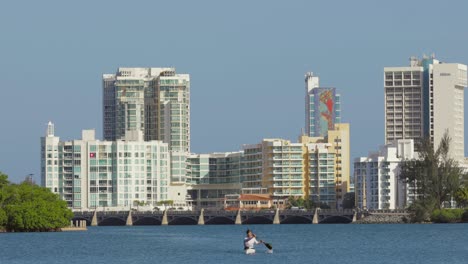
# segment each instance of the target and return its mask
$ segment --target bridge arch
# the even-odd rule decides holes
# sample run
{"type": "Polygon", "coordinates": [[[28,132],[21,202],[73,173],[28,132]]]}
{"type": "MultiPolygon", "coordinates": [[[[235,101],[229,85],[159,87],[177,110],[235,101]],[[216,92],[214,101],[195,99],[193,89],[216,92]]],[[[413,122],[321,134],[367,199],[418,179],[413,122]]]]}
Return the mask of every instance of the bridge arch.
{"type": "Polygon", "coordinates": [[[335,215],[337,216],[330,216],[326,217],[318,222],[321,224],[347,224],[352,222],[352,219],[345,216],[335,215]]]}
{"type": "Polygon", "coordinates": [[[139,218],[134,221],[133,220],[133,225],[141,226],[148,225],[161,225],[161,221],[158,219],[154,217],[142,217],[140,218],[139,218]]]}
{"type": "Polygon", "coordinates": [[[273,220],[268,218],[269,217],[261,216],[253,216],[255,217],[250,217],[241,222],[243,223],[241,224],[272,224],[273,220]]]}
{"type": "Polygon", "coordinates": [[[122,219],[123,218],[113,217],[103,218],[99,223],[98,221],[98,226],[122,226],[126,225],[126,220],[122,219]]]}
{"type": "Polygon", "coordinates": [[[283,224],[311,224],[312,220],[310,218],[303,216],[287,216],[287,217],[283,219],[280,223],[283,224]]]}
{"type": "Polygon", "coordinates": [[[214,225],[233,224],[236,222],[234,220],[228,217],[224,216],[216,216],[218,217],[214,217],[206,221],[205,220],[205,224],[214,225]]]}
{"type": "Polygon", "coordinates": [[[197,225],[198,223],[198,221],[190,217],[180,216],[181,217],[176,217],[172,219],[172,220],[167,223],[170,225],[197,225]]]}

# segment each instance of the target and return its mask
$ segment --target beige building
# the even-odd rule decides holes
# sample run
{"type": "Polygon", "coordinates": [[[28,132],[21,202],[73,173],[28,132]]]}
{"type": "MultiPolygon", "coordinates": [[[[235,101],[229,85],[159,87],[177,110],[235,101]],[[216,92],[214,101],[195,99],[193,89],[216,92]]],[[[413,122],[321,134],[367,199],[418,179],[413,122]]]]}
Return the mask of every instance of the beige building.
{"type": "MultiPolygon", "coordinates": [[[[338,207],[340,207],[344,194],[350,191],[350,126],[346,123],[341,123],[339,124],[335,124],[335,130],[328,130],[328,134],[326,138],[318,137],[313,137],[301,136],[299,140],[301,143],[310,144],[325,143],[326,151],[321,151],[334,155],[333,165],[334,186],[336,193],[336,200],[338,207]]],[[[309,178],[313,178],[314,173],[311,170],[309,178]]],[[[309,148],[309,155],[314,152],[309,148]]],[[[325,163],[329,164],[332,162],[328,161],[325,163]]],[[[318,161],[323,164],[325,161],[318,161]]],[[[316,147],[316,152],[320,149],[316,147]]],[[[314,160],[309,158],[309,162],[314,160]]]]}
{"type": "Polygon", "coordinates": [[[350,129],[349,124],[336,124],[334,129],[328,131],[327,137],[313,137],[301,136],[298,143],[293,143],[288,140],[280,139],[264,139],[261,143],[243,146],[244,156],[242,160],[241,172],[242,178],[242,194],[269,194],[275,199],[283,199],[291,197],[310,199],[315,202],[328,204],[332,208],[339,208],[345,193],[349,191],[350,179],[350,129]]]}

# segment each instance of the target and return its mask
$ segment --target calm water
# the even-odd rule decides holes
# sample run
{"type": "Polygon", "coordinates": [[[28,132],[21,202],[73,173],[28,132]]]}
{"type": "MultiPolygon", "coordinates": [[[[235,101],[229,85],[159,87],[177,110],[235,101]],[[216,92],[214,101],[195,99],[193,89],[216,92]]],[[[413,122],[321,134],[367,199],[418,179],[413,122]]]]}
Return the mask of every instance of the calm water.
{"type": "Polygon", "coordinates": [[[198,264],[211,263],[375,263],[468,263],[468,224],[454,224],[452,225],[263,225],[241,226],[230,225],[218,226],[157,226],[113,227],[92,227],[86,232],[0,234],[0,264],[47,263],[113,263],[194,263],[198,264]],[[253,229],[259,238],[271,243],[274,249],[274,254],[267,254],[264,245],[257,245],[257,255],[249,256],[243,254],[242,243],[245,231],[248,227],[253,229]]]}

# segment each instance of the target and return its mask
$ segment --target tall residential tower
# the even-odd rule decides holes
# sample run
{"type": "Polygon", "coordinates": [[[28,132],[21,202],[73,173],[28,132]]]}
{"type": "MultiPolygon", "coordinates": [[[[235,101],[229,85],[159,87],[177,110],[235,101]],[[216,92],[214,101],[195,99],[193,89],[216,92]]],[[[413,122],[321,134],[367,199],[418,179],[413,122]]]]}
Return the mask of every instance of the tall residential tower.
{"type": "Polygon", "coordinates": [[[186,193],[185,187],[187,166],[186,161],[190,151],[190,78],[188,74],[177,74],[174,68],[119,68],[116,74],[103,74],[103,117],[104,139],[112,141],[123,139],[129,133],[142,133],[145,141],[160,140],[169,145],[171,167],[171,190],[175,193],[170,193],[170,197],[175,200],[184,200],[186,193]]]}

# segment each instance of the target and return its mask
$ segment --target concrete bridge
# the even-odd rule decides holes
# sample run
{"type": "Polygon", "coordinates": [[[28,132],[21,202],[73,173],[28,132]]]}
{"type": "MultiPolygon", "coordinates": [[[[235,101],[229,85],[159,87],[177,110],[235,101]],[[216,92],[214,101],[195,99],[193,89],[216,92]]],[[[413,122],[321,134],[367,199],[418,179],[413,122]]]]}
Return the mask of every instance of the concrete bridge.
{"type": "Polygon", "coordinates": [[[161,211],[75,211],[73,220],[85,220],[87,224],[92,226],[145,225],[198,225],[241,224],[309,224],[342,223],[350,223],[355,221],[364,214],[358,214],[353,210],[335,210],[325,209],[303,210],[287,210],[233,211],[207,209],[184,211],[173,211],[169,210],[161,211]]]}

